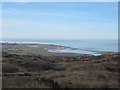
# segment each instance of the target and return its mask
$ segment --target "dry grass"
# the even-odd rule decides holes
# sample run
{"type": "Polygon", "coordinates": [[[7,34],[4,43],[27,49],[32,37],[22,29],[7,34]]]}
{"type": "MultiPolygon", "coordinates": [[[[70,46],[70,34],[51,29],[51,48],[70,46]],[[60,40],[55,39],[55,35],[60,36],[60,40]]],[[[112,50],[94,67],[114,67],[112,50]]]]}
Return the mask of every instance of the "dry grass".
{"type": "Polygon", "coordinates": [[[3,56],[3,58],[5,58],[3,65],[3,74],[8,74],[5,76],[3,76],[3,87],[6,88],[51,88],[76,88],[117,88],[118,86],[118,68],[119,70],[118,62],[119,58],[117,54],[100,56],[87,56],[80,59],[75,56],[66,57],[62,56],[47,56],[35,55],[37,56],[31,55],[18,55],[14,54],[4,53],[3,56]],[[22,72],[18,71],[20,70],[14,71],[19,67],[20,67],[24,68],[22,72]]]}

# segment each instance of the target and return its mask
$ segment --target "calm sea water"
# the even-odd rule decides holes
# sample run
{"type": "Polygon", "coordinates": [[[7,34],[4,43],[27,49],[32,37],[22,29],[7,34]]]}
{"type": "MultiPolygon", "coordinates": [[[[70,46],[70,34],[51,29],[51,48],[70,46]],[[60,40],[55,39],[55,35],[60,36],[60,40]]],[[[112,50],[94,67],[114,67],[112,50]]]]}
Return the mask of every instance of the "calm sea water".
{"type": "Polygon", "coordinates": [[[18,43],[31,43],[46,44],[52,44],[57,45],[68,46],[73,48],[77,48],[86,50],[90,50],[97,51],[95,50],[100,51],[107,51],[118,52],[118,41],[116,40],[36,40],[30,39],[32,40],[18,39],[3,39],[2,43],[3,42],[7,42],[18,43]]]}

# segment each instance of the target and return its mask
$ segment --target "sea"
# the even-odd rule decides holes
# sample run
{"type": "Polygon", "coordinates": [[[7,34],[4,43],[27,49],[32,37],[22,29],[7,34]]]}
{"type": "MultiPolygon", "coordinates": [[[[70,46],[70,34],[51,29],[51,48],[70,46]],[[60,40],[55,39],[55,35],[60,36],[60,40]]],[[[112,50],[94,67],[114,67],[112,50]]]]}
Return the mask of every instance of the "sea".
{"type": "MultiPolygon", "coordinates": [[[[51,44],[56,45],[65,46],[73,48],[77,48],[81,50],[97,51],[103,51],[114,52],[118,52],[118,40],[94,40],[96,39],[92,40],[49,40],[33,39],[2,39],[2,42],[15,43],[30,43],[34,44],[32,43],[37,44],[51,44]]],[[[57,50],[55,51],[55,50],[52,52],[66,52],[79,53],[78,51],[76,50],[71,50],[65,49],[67,50],[57,50]]],[[[87,52],[85,51],[81,52],[80,53],[82,53],[83,53],[83,54],[87,52]]],[[[90,53],[89,51],[88,53],[90,53]]]]}

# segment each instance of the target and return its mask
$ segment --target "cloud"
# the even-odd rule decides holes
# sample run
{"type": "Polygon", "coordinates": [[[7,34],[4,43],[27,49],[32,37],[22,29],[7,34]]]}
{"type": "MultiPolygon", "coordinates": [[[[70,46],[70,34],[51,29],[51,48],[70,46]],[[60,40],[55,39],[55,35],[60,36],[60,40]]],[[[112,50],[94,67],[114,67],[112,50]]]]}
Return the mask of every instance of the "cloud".
{"type": "Polygon", "coordinates": [[[2,0],[2,2],[118,2],[120,0],[2,0]]]}
{"type": "Polygon", "coordinates": [[[104,18],[102,19],[103,18],[98,18],[87,14],[83,12],[79,12],[79,15],[74,14],[73,12],[73,14],[66,12],[68,13],[63,13],[57,12],[53,13],[55,12],[40,11],[34,11],[30,10],[32,11],[26,10],[17,9],[11,8],[7,8],[2,12],[4,12],[3,15],[12,15],[10,16],[14,15],[18,15],[19,17],[19,15],[24,16],[22,15],[27,16],[39,16],[39,17],[43,16],[47,16],[52,18],[55,17],[59,18],[60,17],[64,18],[70,21],[71,20],[99,20],[97,21],[101,20],[99,21],[104,20],[104,18]]]}
{"type": "Polygon", "coordinates": [[[24,10],[16,9],[10,8],[5,9],[3,12],[5,13],[2,15],[9,15],[7,14],[12,15],[27,15],[25,16],[29,15],[33,16],[32,15],[47,16],[60,17],[64,17],[68,18],[73,17],[75,18],[77,16],[73,16],[69,14],[65,14],[61,13],[58,12],[58,13],[47,12],[43,11],[34,11],[30,10],[32,11],[24,10]]]}
{"type": "Polygon", "coordinates": [[[58,23],[44,22],[36,22],[38,21],[34,22],[30,20],[26,20],[14,19],[4,19],[3,22],[3,27],[8,29],[9,28],[18,29],[16,28],[21,28],[22,26],[22,29],[27,30],[32,30],[30,29],[38,30],[42,29],[40,30],[50,30],[48,29],[55,30],[59,30],[57,31],[66,30],[71,30],[76,29],[76,27],[70,26],[67,25],[67,26],[63,24],[58,23]]]}

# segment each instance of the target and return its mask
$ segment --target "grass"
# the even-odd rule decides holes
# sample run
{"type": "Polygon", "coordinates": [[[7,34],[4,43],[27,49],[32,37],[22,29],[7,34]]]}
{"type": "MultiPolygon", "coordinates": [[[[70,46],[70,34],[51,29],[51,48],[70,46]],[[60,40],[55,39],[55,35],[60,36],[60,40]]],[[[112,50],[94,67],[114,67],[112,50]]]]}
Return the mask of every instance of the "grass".
{"type": "MultiPolygon", "coordinates": [[[[49,54],[45,51],[39,47],[38,47],[33,50],[33,48],[28,48],[22,45],[21,47],[14,47],[16,48],[14,49],[19,48],[20,52],[23,52],[20,54],[16,54],[15,55],[16,51],[11,51],[11,53],[7,52],[3,52],[3,56],[1,58],[3,62],[2,64],[3,66],[3,88],[117,88],[118,86],[118,71],[117,71],[119,68],[118,63],[119,59],[118,54],[107,55],[99,56],[85,56],[68,54],[68,56],[66,56],[67,54],[62,55],[60,54],[49,54]],[[19,72],[19,68],[21,68],[24,70],[20,71],[19,72]],[[21,50],[21,48],[24,49],[25,47],[25,51],[23,50],[21,50]],[[31,56],[30,54],[31,52],[31,56]]],[[[11,48],[13,47],[12,45],[11,48]]],[[[3,47],[6,48],[8,47],[3,47]]]]}
{"type": "Polygon", "coordinates": [[[66,68],[72,66],[72,63],[70,62],[60,62],[55,64],[59,65],[58,66],[66,68]]]}
{"type": "Polygon", "coordinates": [[[15,73],[5,73],[3,74],[7,76],[16,75],[25,75],[23,76],[32,75],[40,75],[42,73],[40,72],[17,72],[15,73]]]}
{"type": "Polygon", "coordinates": [[[0,61],[2,61],[2,59],[4,58],[0,57],[0,61]]]}
{"type": "MultiPolygon", "coordinates": [[[[38,47],[29,47],[28,48],[29,44],[23,45],[25,44],[19,44],[11,45],[7,44],[9,45],[2,45],[2,51],[4,51],[12,54],[25,55],[45,55],[43,56],[50,55],[58,55],[58,53],[50,52],[46,52],[48,51],[43,48],[54,49],[58,47],[59,46],[51,45],[46,45],[38,44],[38,47]]],[[[59,53],[60,56],[77,56],[81,54],[64,53],[59,53]]]]}

